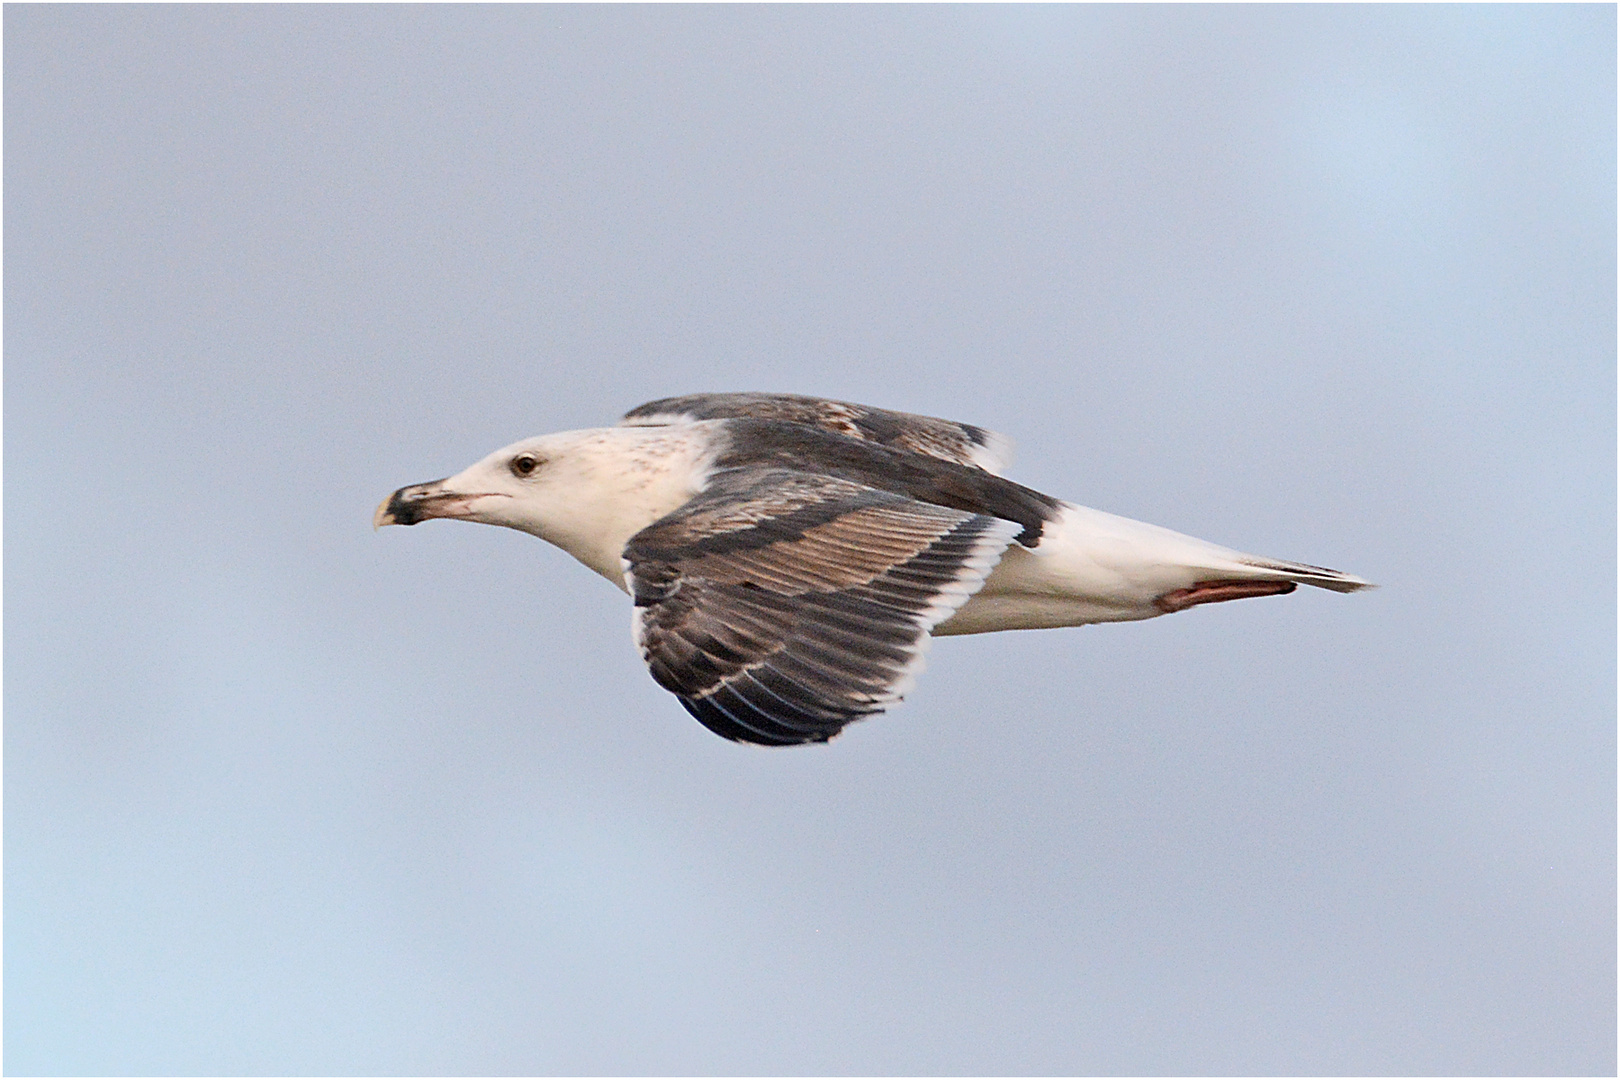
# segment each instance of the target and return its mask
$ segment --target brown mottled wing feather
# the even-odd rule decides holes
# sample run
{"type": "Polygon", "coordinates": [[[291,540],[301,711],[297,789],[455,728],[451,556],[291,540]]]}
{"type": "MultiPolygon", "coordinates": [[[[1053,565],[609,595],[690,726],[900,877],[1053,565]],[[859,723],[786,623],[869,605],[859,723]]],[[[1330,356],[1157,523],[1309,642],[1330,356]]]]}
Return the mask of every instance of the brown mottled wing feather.
{"type": "Polygon", "coordinates": [[[761,393],[710,393],[668,398],[643,404],[625,415],[622,425],[645,426],[685,421],[723,419],[758,419],[804,424],[849,437],[978,468],[998,474],[1011,462],[1011,442],[1004,436],[972,425],[845,402],[798,395],[761,393]]]}
{"type": "Polygon", "coordinates": [[[633,536],[624,551],[636,606],[635,637],[654,678],[708,728],[729,739],[772,745],[826,741],[852,721],[884,709],[902,697],[919,669],[928,633],[977,591],[1021,526],[1001,519],[924,503],[841,479],[784,470],[738,469],[720,472],[695,500],[633,536]]]}

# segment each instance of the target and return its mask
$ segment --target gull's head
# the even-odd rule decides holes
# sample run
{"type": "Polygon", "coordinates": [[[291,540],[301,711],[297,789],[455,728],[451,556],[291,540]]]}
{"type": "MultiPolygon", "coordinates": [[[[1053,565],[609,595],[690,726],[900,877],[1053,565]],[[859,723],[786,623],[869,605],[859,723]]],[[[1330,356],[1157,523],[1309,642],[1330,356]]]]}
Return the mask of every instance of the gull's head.
{"type": "Polygon", "coordinates": [[[432,518],[456,519],[515,528],[541,535],[540,529],[548,516],[567,508],[559,490],[570,468],[555,468],[558,459],[567,459],[566,434],[530,438],[499,450],[452,477],[400,488],[381,503],[374,514],[374,525],[413,525],[432,518]]]}
{"type": "Polygon", "coordinates": [[[538,436],[509,445],[449,478],[403,487],[391,494],[376,510],[373,525],[412,525],[435,517],[517,528],[560,546],[588,565],[622,586],[621,554],[628,537],[687,501],[702,484],[704,445],[693,439],[690,428],[606,428],[538,436]]]}

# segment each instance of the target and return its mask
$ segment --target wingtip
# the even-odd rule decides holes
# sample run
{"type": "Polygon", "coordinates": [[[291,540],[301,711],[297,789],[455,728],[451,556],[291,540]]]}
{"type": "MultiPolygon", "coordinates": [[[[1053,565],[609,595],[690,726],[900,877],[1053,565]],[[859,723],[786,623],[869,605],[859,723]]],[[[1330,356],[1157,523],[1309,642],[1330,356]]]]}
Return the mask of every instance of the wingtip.
{"type": "Polygon", "coordinates": [[[1378,584],[1350,575],[1344,575],[1340,578],[1331,580],[1306,580],[1302,583],[1346,594],[1379,588],[1378,584]]]}
{"type": "Polygon", "coordinates": [[[1238,561],[1242,566],[1275,573],[1287,580],[1340,593],[1349,593],[1378,587],[1373,583],[1356,575],[1318,566],[1252,557],[1242,557],[1238,561]]]}

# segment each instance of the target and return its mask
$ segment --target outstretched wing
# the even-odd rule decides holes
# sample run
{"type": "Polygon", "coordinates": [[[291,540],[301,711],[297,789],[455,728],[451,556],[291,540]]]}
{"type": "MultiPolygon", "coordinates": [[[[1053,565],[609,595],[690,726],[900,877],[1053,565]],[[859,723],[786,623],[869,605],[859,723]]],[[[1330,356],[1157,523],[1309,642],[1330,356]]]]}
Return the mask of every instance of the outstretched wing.
{"type": "Polygon", "coordinates": [[[974,466],[999,475],[1011,462],[1012,442],[1004,436],[973,425],[846,402],[799,395],[763,393],[707,393],[668,398],[647,403],[629,411],[621,421],[621,426],[653,426],[687,421],[725,419],[759,419],[804,424],[843,435],[960,464],[974,466]]]}
{"type": "Polygon", "coordinates": [[[975,594],[1021,527],[1015,522],[926,503],[837,478],[787,470],[746,468],[721,471],[694,500],[633,536],[623,553],[635,603],[634,636],[653,677],[707,727],[728,739],[772,745],[827,741],[853,720],[881,711],[901,698],[921,668],[928,633],[975,594]]]}

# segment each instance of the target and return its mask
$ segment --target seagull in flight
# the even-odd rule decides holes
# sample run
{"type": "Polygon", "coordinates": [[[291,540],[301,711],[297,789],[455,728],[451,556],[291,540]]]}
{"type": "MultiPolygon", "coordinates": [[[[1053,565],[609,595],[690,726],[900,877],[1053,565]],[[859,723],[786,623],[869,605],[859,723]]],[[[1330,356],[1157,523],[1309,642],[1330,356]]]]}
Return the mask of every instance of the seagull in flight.
{"type": "Polygon", "coordinates": [[[660,399],[630,411],[618,426],[545,435],[516,442],[449,478],[400,488],[377,508],[374,525],[412,525],[436,517],[516,528],[560,547],[634,598],[633,637],[653,677],[708,729],[730,740],[767,745],[826,742],[853,721],[882,711],[901,699],[919,674],[929,636],[1142,620],[1216,602],[1289,593],[1301,584],[1347,593],[1371,586],[1365,579],[1321,567],[1257,557],[1161,528],[1053,498],[1000,476],[1011,453],[1008,439],[972,425],[813,397],[760,393],[714,393],[660,399]]]}

